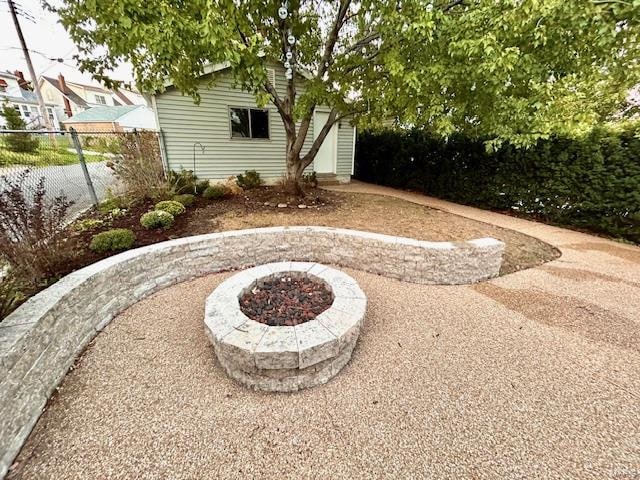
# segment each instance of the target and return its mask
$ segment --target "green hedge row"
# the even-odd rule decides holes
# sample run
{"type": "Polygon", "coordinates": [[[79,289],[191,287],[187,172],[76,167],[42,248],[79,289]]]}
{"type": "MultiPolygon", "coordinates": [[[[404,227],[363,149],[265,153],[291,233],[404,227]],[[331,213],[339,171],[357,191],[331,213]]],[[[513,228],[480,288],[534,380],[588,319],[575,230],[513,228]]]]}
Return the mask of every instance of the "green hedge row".
{"type": "Polygon", "coordinates": [[[483,141],[457,136],[446,139],[435,138],[421,131],[389,131],[360,133],[356,147],[355,177],[364,181],[400,188],[420,191],[426,194],[462,203],[498,210],[511,210],[555,223],[575,226],[640,242],[640,122],[616,128],[598,128],[581,138],[555,138],[540,141],[529,149],[519,149],[509,145],[494,152],[488,152],[483,141]]]}

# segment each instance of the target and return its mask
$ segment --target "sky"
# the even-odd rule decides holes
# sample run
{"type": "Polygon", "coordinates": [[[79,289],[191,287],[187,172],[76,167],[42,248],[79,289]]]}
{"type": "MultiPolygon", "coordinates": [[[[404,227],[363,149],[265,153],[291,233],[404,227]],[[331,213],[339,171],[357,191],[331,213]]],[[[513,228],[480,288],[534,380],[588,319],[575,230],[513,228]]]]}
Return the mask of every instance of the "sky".
{"type": "MultiPolygon", "coordinates": [[[[84,74],[78,71],[73,55],[77,53],[77,49],[55,14],[43,9],[39,0],[15,0],[16,5],[33,17],[35,23],[23,17],[19,17],[20,24],[28,47],[31,52],[31,58],[37,75],[45,75],[56,77],[61,72],[67,80],[85,83],[95,83],[88,74],[84,74]],[[59,63],[49,59],[62,57],[65,63],[59,63]]],[[[13,72],[20,69],[24,74],[25,78],[29,79],[29,74],[6,0],[0,0],[0,70],[13,72]]],[[[128,81],[132,79],[130,66],[124,65],[113,74],[113,78],[128,81]]]]}

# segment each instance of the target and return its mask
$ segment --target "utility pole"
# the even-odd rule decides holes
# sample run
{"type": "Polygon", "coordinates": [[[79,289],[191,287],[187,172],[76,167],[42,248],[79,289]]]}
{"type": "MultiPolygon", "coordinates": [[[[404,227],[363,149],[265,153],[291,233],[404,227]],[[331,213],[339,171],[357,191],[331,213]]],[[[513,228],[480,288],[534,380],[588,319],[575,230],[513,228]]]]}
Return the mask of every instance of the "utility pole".
{"type": "Polygon", "coordinates": [[[28,68],[32,81],[42,116],[44,120],[44,124],[47,130],[52,130],[52,126],[49,117],[40,89],[33,65],[32,64],[29,51],[27,48],[25,40],[20,26],[19,21],[13,0],[7,0],[13,20],[16,30],[28,68]]]}

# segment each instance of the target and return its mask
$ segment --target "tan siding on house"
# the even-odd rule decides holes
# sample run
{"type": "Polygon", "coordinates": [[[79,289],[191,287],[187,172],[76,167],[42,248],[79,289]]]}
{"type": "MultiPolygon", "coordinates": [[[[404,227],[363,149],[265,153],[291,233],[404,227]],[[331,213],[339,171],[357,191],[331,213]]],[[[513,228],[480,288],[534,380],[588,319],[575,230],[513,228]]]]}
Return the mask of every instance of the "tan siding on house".
{"type": "MultiPolygon", "coordinates": [[[[272,103],[267,106],[269,113],[270,139],[245,139],[231,138],[229,115],[229,107],[257,107],[254,95],[233,87],[233,79],[228,70],[216,73],[216,83],[208,89],[209,79],[202,79],[200,90],[201,100],[199,105],[194,104],[191,97],[183,95],[173,87],[158,95],[155,100],[158,120],[164,136],[168,166],[174,170],[194,168],[194,143],[199,142],[205,147],[204,155],[196,146],[196,174],[202,178],[216,179],[228,177],[254,168],[266,179],[277,179],[285,173],[285,158],[286,136],[280,116],[272,103]]],[[[350,149],[347,156],[346,136],[340,133],[338,144],[338,174],[350,174],[352,155],[350,149]]],[[[276,67],[276,87],[281,95],[285,94],[285,80],[283,67],[276,67]]],[[[313,123],[306,138],[305,151],[309,147],[313,138],[313,123]]],[[[348,122],[343,122],[342,128],[349,131],[352,140],[353,133],[348,122]]],[[[304,87],[301,83],[297,88],[300,94],[304,87]]]]}

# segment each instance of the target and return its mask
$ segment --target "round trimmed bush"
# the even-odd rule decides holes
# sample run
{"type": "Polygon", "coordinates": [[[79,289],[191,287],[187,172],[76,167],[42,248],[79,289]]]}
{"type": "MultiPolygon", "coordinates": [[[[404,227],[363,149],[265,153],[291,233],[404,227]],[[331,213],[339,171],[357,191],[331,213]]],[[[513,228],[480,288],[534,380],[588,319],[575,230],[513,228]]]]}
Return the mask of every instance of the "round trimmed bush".
{"type": "Polygon", "coordinates": [[[142,215],[140,222],[143,227],[147,229],[159,229],[157,228],[168,229],[174,222],[174,216],[168,212],[161,210],[153,210],[142,215]]]}
{"type": "Polygon", "coordinates": [[[221,186],[216,185],[214,186],[210,186],[206,188],[202,194],[204,198],[211,199],[216,199],[221,198],[225,195],[225,191],[223,187],[221,186]]]}
{"type": "Polygon", "coordinates": [[[135,241],[135,235],[130,229],[113,229],[94,235],[92,238],[89,248],[93,251],[98,253],[102,253],[110,251],[126,250],[132,247],[135,241]]]}
{"type": "Polygon", "coordinates": [[[183,214],[186,210],[185,206],[181,203],[177,201],[172,200],[163,201],[159,202],[155,205],[155,210],[164,211],[169,213],[175,217],[183,214]]]}
{"type": "Polygon", "coordinates": [[[175,195],[172,200],[180,203],[186,207],[190,206],[194,203],[195,197],[193,194],[181,194],[179,195],[175,195]]]}

